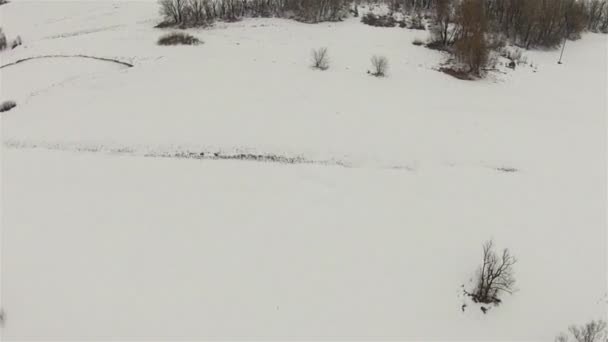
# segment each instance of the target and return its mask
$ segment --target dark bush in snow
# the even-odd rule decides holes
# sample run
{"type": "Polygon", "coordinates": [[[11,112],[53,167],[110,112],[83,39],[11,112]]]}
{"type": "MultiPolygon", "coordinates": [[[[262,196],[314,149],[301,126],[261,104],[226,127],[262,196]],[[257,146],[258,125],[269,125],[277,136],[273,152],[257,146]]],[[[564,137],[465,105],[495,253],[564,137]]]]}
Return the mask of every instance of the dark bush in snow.
{"type": "Polygon", "coordinates": [[[7,46],[7,42],[6,37],[1,28],[0,29],[0,50],[4,50],[7,46]]]}
{"type": "Polygon", "coordinates": [[[508,249],[504,249],[500,258],[495,252],[493,243],[491,240],[483,244],[483,262],[478,271],[475,290],[470,294],[475,302],[487,304],[499,304],[501,301],[499,297],[502,291],[511,294],[514,290],[515,280],[513,271],[513,267],[517,260],[510,253],[508,249]]]}
{"type": "Polygon", "coordinates": [[[373,13],[369,12],[362,17],[361,21],[365,24],[372,26],[381,27],[395,27],[398,23],[392,15],[377,15],[373,13]]]}
{"type": "Polygon", "coordinates": [[[13,101],[8,100],[10,101],[5,101],[0,104],[0,112],[4,112],[9,110],[15,107],[16,105],[17,104],[13,101]]]}
{"type": "Polygon", "coordinates": [[[327,48],[323,47],[312,51],[312,67],[321,70],[325,70],[329,68],[329,59],[328,55],[327,48]]]}
{"type": "Polygon", "coordinates": [[[186,33],[180,32],[174,32],[165,35],[161,37],[158,41],[158,45],[197,45],[203,43],[199,39],[186,33]]]}
{"type": "Polygon", "coordinates": [[[6,4],[10,1],[7,0],[0,0],[0,5],[6,4]]]}
{"type": "Polygon", "coordinates": [[[446,74],[461,80],[473,80],[475,79],[469,72],[458,69],[451,67],[440,67],[438,70],[446,74]]]}
{"type": "Polygon", "coordinates": [[[22,41],[20,37],[21,36],[17,36],[13,41],[12,39],[10,46],[12,50],[18,46],[22,45],[22,41]]]}
{"type": "Polygon", "coordinates": [[[373,56],[371,59],[372,66],[372,70],[371,74],[377,77],[381,77],[385,76],[388,69],[388,60],[386,57],[382,56],[373,56]]]}
{"type": "Polygon", "coordinates": [[[412,44],[418,46],[420,46],[424,44],[424,43],[421,39],[417,38],[413,40],[412,44]]]}

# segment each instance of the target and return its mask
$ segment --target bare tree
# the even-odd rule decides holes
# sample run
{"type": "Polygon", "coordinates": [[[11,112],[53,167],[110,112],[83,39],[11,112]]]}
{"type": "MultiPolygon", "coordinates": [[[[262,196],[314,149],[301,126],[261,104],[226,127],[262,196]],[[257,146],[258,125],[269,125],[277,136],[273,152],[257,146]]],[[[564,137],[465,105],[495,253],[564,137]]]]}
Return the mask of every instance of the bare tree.
{"type": "Polygon", "coordinates": [[[184,19],[184,12],[186,1],[184,0],[159,0],[160,9],[160,13],[163,17],[165,21],[170,21],[174,24],[181,24],[184,19]]]}
{"type": "Polygon", "coordinates": [[[582,326],[578,327],[574,325],[570,326],[569,330],[577,342],[600,342],[604,340],[602,339],[608,338],[608,333],[606,330],[607,325],[606,322],[602,320],[592,321],[582,326]]]}
{"type": "Polygon", "coordinates": [[[554,342],[568,342],[569,340],[569,339],[568,335],[564,333],[560,333],[554,340],[554,342]]]}
{"type": "Polygon", "coordinates": [[[439,43],[444,46],[449,46],[452,42],[453,34],[451,29],[453,20],[453,0],[436,0],[434,6],[434,25],[431,26],[431,32],[433,36],[433,40],[439,43]]]}
{"type": "Polygon", "coordinates": [[[513,266],[517,261],[515,257],[511,255],[508,249],[504,249],[500,257],[495,253],[492,239],[483,244],[483,262],[478,271],[478,277],[475,292],[471,295],[475,301],[482,303],[500,303],[499,295],[501,291],[511,294],[514,290],[515,279],[513,272],[513,266]]]}
{"type": "Polygon", "coordinates": [[[459,60],[469,68],[469,72],[480,75],[481,70],[488,62],[489,49],[485,36],[487,23],[482,0],[462,0],[459,4],[456,10],[456,17],[457,35],[454,47],[455,53],[459,60]]]}
{"type": "Polygon", "coordinates": [[[312,67],[321,70],[327,70],[329,67],[329,60],[328,51],[326,47],[325,47],[320,48],[315,50],[312,50],[312,67]]]}
{"type": "Polygon", "coordinates": [[[388,69],[388,60],[386,57],[382,56],[376,56],[374,55],[371,59],[372,66],[372,70],[371,74],[377,77],[381,77],[385,76],[388,69]]]}

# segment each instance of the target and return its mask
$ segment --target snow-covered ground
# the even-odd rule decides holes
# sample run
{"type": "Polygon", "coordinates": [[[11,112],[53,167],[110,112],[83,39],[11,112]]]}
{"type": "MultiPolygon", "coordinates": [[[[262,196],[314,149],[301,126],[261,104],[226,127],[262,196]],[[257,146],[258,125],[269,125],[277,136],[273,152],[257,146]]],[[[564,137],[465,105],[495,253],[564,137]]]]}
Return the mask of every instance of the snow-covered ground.
{"type": "Polygon", "coordinates": [[[15,100],[18,107],[2,114],[2,307],[6,318],[0,334],[6,339],[395,339],[442,340],[550,340],[569,325],[606,316],[607,243],[606,224],[606,144],[607,36],[590,34],[566,46],[563,65],[556,64],[560,51],[525,51],[534,68],[525,65],[505,74],[494,72],[484,81],[460,81],[435,70],[444,57],[440,53],[410,44],[416,38],[425,39],[428,32],[369,27],[356,20],[311,25],[278,19],[250,19],[191,32],[206,43],[196,47],[160,47],[156,1],[15,1],[0,7],[0,24],[9,39],[20,34],[25,45],[0,53],[0,67],[33,56],[71,56],[34,59],[0,69],[0,100],[15,100]],[[508,247],[519,260],[515,267],[518,291],[485,315],[473,307],[462,313],[461,284],[467,284],[481,260],[481,244],[492,237],[499,248],[508,247]],[[326,73],[310,69],[310,49],[328,46],[332,66],[326,73]],[[385,55],[390,62],[389,77],[378,79],[366,74],[373,54],[385,55]],[[80,55],[112,59],[133,64],[132,69],[117,63],[74,56],[80,55]],[[287,160],[295,164],[233,159],[287,160]]]}

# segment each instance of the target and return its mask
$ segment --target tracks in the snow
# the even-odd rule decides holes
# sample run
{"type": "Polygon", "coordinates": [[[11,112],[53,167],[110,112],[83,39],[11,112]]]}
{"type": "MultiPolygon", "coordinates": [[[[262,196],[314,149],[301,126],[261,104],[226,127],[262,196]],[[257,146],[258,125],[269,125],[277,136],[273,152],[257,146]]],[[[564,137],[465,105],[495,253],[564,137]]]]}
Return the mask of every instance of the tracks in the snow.
{"type": "MultiPolygon", "coordinates": [[[[299,155],[290,155],[286,154],[251,152],[251,150],[232,149],[228,150],[206,148],[175,146],[166,147],[160,146],[147,146],[143,145],[133,146],[86,143],[75,143],[57,142],[53,143],[45,142],[32,142],[13,140],[5,140],[3,146],[13,149],[40,149],[56,151],[92,153],[98,153],[110,155],[117,155],[152,158],[207,160],[229,160],[287,164],[301,164],[331,166],[336,166],[346,168],[355,168],[368,167],[391,170],[414,172],[418,170],[418,162],[394,164],[365,162],[358,163],[347,157],[337,158],[316,159],[299,155]]],[[[511,167],[491,165],[483,163],[475,166],[493,170],[497,172],[511,174],[519,172],[519,169],[511,167]]],[[[447,166],[456,166],[451,163],[447,166]]]]}
{"type": "Polygon", "coordinates": [[[48,55],[36,56],[20,59],[16,61],[0,66],[0,69],[6,68],[12,66],[25,62],[38,59],[61,58],[81,58],[90,59],[108,62],[118,64],[129,68],[134,66],[133,64],[123,61],[117,59],[101,57],[87,55],[77,54],[75,55],[48,55]]]}
{"type": "Polygon", "coordinates": [[[139,157],[183,159],[212,160],[235,160],[261,162],[287,164],[314,164],[332,166],[339,166],[348,168],[355,167],[344,160],[332,159],[323,160],[319,159],[312,159],[301,156],[291,156],[282,154],[243,152],[237,150],[229,152],[218,150],[186,148],[170,148],[138,146],[139,147],[125,146],[111,146],[104,144],[84,144],[33,142],[26,142],[10,140],[4,142],[4,146],[15,149],[42,149],[58,151],[94,153],[102,153],[112,155],[123,155],[139,157]]]}

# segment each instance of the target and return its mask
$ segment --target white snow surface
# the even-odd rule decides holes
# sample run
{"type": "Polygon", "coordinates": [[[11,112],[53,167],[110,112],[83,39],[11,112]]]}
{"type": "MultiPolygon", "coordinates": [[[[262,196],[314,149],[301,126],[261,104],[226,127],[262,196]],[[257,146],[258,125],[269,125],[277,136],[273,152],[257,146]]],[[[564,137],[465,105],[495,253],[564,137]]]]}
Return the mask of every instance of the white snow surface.
{"type": "Polygon", "coordinates": [[[158,46],[155,41],[167,31],[152,27],[159,21],[157,1],[13,1],[0,7],[0,26],[10,39],[19,34],[25,44],[0,53],[0,67],[30,57],[57,56],[26,61],[0,69],[0,101],[15,100],[18,106],[2,114],[2,274],[1,305],[6,318],[0,334],[6,340],[173,339],[363,339],[438,340],[551,340],[571,324],[606,317],[607,270],[606,187],[607,36],[589,33],[566,46],[563,64],[558,66],[559,50],[525,52],[530,65],[491,73],[486,80],[461,81],[435,70],[446,56],[410,43],[416,38],[426,39],[429,32],[365,26],[356,17],[337,23],[306,24],[282,19],[251,19],[187,31],[205,42],[197,46],[158,46]],[[492,237],[499,248],[509,248],[518,259],[515,270],[518,290],[484,315],[475,305],[462,312],[461,285],[468,285],[481,260],[481,244],[492,237]],[[332,64],[325,72],[310,69],[310,49],[327,46],[332,64]],[[388,78],[373,78],[366,73],[375,54],[389,58],[388,78]],[[298,159],[296,164],[215,158],[215,154],[233,158],[241,154],[298,159]],[[78,56],[100,57],[131,63],[133,67],[78,56]]]}

